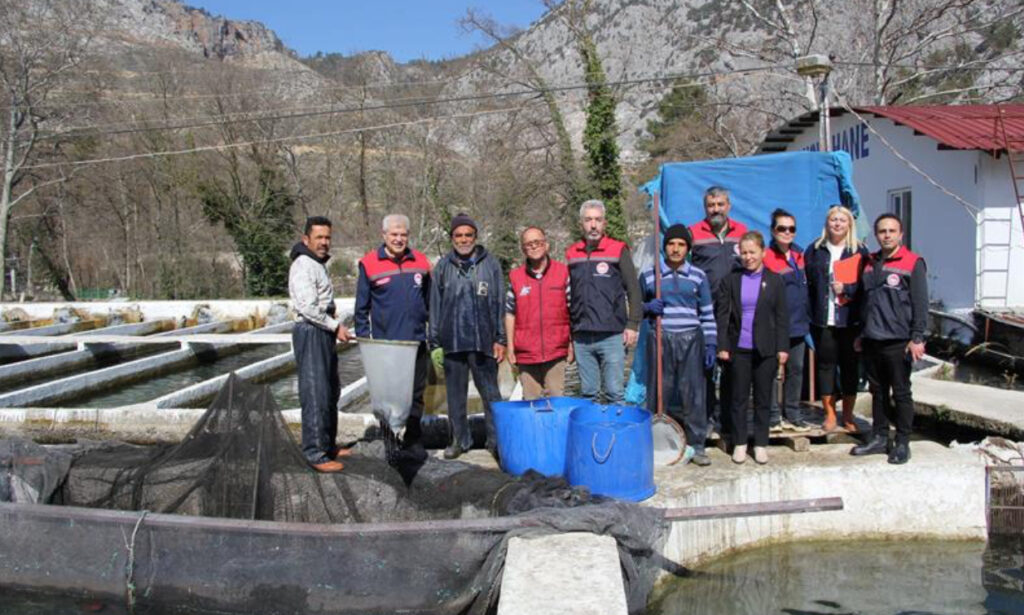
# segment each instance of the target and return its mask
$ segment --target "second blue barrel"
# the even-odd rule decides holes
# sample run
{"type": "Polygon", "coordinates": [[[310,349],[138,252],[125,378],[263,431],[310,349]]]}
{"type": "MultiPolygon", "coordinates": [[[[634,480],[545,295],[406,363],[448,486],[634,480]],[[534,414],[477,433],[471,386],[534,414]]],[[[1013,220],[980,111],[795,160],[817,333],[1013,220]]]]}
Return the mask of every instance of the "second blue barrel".
{"type": "Polygon", "coordinates": [[[592,493],[632,501],[641,501],[655,494],[652,432],[650,413],[640,408],[631,406],[601,406],[597,404],[573,409],[569,423],[569,434],[566,458],[566,477],[572,486],[587,486],[592,493]]]}
{"type": "Polygon", "coordinates": [[[592,405],[589,400],[564,397],[552,397],[526,401],[493,402],[492,407],[497,434],[500,463],[502,470],[513,475],[520,475],[531,469],[547,476],[564,476],[570,414],[574,409],[592,405]]]}

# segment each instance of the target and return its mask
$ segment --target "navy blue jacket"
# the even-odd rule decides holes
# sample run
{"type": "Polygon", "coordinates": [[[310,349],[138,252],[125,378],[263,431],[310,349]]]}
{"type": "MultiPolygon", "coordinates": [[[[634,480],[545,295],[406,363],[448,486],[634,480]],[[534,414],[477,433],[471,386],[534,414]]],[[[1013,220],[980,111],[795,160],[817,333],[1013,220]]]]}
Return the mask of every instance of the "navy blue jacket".
{"type": "MultiPolygon", "coordinates": [[[[828,319],[828,308],[830,281],[829,273],[830,253],[824,242],[820,247],[815,247],[816,240],[805,251],[804,258],[810,303],[811,325],[826,328],[828,319]]],[[[845,304],[836,307],[835,326],[841,328],[859,325],[861,317],[860,284],[846,284],[844,288],[844,295],[851,300],[845,304]]],[[[870,254],[862,243],[857,251],[861,256],[862,266],[870,254]]],[[[854,255],[847,247],[843,252],[844,259],[854,255]]]]}
{"type": "Polygon", "coordinates": [[[929,302],[925,260],[901,245],[890,258],[883,258],[880,251],[871,255],[865,266],[863,274],[864,302],[864,320],[862,334],[865,339],[885,341],[924,341],[927,324],[929,302]]]}
{"type": "Polygon", "coordinates": [[[781,276],[786,286],[786,295],[790,318],[790,338],[802,338],[809,332],[810,316],[810,310],[808,288],[803,251],[797,243],[791,243],[788,260],[773,241],[765,253],[764,266],[768,269],[781,276]]]}
{"type": "Polygon", "coordinates": [[[426,256],[417,251],[408,249],[397,259],[391,257],[383,245],[376,250],[367,253],[359,262],[359,266],[354,317],[356,336],[387,340],[426,341],[428,314],[430,279],[430,264],[426,256]]]}
{"type": "Polygon", "coordinates": [[[432,347],[442,347],[446,353],[473,351],[491,353],[495,343],[503,345],[507,344],[504,324],[505,300],[504,276],[499,263],[481,246],[477,246],[470,259],[462,259],[453,251],[438,261],[434,269],[430,295],[430,311],[429,342],[432,347]]]}

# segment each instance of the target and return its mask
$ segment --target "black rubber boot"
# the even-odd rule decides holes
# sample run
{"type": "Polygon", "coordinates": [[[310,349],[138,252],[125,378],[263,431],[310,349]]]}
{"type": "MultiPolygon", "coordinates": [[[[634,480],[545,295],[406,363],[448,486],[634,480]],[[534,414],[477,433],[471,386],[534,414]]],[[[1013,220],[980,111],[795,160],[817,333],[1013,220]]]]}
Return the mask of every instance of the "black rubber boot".
{"type": "Polygon", "coordinates": [[[901,441],[897,441],[888,456],[888,463],[897,465],[904,464],[910,459],[911,455],[910,453],[909,442],[901,441]]]}
{"type": "Polygon", "coordinates": [[[850,454],[854,456],[861,456],[877,454],[887,454],[890,448],[887,437],[883,435],[873,435],[869,441],[863,444],[855,446],[851,449],[850,454]]]}

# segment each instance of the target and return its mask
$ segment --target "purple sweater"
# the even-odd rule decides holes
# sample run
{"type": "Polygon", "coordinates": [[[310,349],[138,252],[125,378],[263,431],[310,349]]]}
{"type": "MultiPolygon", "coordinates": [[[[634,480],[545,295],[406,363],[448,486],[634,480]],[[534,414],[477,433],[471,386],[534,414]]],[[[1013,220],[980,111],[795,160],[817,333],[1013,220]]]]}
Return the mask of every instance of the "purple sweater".
{"type": "Polygon", "coordinates": [[[756,306],[761,288],[762,274],[763,269],[753,273],[744,270],[741,282],[741,305],[742,311],[741,328],[738,343],[738,348],[746,350],[753,350],[753,325],[756,306]]]}

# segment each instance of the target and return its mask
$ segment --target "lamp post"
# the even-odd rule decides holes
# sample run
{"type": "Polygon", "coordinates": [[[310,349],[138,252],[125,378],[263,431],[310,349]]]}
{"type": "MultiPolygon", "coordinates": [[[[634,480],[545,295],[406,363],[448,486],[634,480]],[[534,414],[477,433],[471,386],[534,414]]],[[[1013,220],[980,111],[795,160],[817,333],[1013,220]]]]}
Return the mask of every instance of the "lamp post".
{"type": "Polygon", "coordinates": [[[797,74],[806,77],[819,78],[818,108],[819,114],[819,151],[825,152],[831,151],[830,144],[829,85],[829,78],[832,68],[832,57],[821,54],[814,54],[797,58],[796,63],[797,74]]]}

